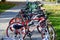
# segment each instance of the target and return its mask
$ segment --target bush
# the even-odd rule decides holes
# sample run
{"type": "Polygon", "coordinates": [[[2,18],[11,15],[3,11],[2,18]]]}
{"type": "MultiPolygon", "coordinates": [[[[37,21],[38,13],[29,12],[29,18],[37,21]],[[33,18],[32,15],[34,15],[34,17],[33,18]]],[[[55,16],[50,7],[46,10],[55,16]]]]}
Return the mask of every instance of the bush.
{"type": "Polygon", "coordinates": [[[15,4],[10,3],[6,3],[0,2],[0,9],[1,9],[3,10],[8,9],[14,6],[15,4]]]}
{"type": "Polygon", "coordinates": [[[60,3],[60,0],[58,0],[58,3],[60,3]]]}
{"type": "Polygon", "coordinates": [[[0,2],[0,12],[5,12],[3,11],[13,7],[14,5],[15,7],[15,4],[7,2],[2,3],[4,2],[0,2]]]}
{"type": "Polygon", "coordinates": [[[1,2],[5,2],[7,0],[1,0],[1,2]]]}
{"type": "Polygon", "coordinates": [[[44,5],[44,7],[46,10],[47,11],[53,13],[58,13],[56,12],[60,11],[60,5],[44,5]]]}

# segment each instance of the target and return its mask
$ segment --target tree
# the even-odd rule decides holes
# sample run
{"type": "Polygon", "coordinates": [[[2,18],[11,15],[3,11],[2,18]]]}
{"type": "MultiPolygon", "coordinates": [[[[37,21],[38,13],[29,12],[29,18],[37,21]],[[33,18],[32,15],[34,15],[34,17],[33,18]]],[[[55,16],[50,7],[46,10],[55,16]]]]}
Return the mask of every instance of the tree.
{"type": "Polygon", "coordinates": [[[1,0],[1,2],[5,2],[7,0],[1,0]]]}
{"type": "Polygon", "coordinates": [[[58,3],[60,3],[60,0],[58,0],[58,3]]]}

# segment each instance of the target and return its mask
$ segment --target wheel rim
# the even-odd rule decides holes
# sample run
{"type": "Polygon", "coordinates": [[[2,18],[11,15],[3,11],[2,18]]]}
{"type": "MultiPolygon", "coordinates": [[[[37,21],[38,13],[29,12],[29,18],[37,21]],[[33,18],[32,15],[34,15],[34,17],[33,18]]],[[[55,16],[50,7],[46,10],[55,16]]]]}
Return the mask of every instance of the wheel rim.
{"type": "Polygon", "coordinates": [[[55,40],[55,32],[52,26],[53,25],[48,25],[48,28],[50,36],[50,40],[55,40]]]}

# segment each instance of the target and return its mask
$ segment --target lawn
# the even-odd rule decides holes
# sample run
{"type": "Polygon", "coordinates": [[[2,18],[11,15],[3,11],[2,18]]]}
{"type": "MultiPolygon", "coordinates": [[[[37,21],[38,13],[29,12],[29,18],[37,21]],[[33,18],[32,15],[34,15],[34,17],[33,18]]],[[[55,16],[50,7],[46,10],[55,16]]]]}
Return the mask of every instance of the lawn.
{"type": "Polygon", "coordinates": [[[48,18],[52,23],[56,32],[56,36],[57,34],[56,39],[56,40],[60,40],[60,5],[44,5],[45,10],[46,8],[46,13],[49,14],[49,18],[48,18]]]}
{"type": "Polygon", "coordinates": [[[15,6],[15,4],[7,2],[4,3],[0,2],[0,12],[4,12],[6,10],[15,6]]]}
{"type": "Polygon", "coordinates": [[[4,12],[5,11],[0,9],[0,12],[4,12]]]}

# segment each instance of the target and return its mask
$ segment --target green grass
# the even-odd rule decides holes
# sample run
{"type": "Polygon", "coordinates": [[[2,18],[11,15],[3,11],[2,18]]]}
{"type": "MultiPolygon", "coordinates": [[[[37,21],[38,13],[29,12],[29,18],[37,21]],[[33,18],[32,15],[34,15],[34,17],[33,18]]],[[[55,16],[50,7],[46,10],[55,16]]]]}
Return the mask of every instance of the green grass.
{"type": "MultiPolygon", "coordinates": [[[[60,16],[56,15],[52,15],[51,17],[51,14],[49,18],[53,25],[55,29],[57,37],[56,40],[60,40],[60,16]]],[[[58,13],[57,12],[57,14],[58,14],[58,13]]]]}
{"type": "Polygon", "coordinates": [[[4,12],[4,10],[0,10],[0,12],[4,12]]]}
{"type": "Polygon", "coordinates": [[[6,10],[15,6],[15,4],[7,2],[4,3],[0,2],[0,12],[4,12],[6,10]]]}
{"type": "Polygon", "coordinates": [[[56,0],[44,0],[47,2],[56,2],[56,0]]]}
{"type": "Polygon", "coordinates": [[[56,40],[60,40],[60,5],[51,5],[53,6],[49,5],[44,5],[45,10],[46,9],[48,15],[49,13],[49,18],[48,18],[52,23],[55,29],[57,37],[56,36],[56,40]]]}

